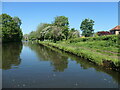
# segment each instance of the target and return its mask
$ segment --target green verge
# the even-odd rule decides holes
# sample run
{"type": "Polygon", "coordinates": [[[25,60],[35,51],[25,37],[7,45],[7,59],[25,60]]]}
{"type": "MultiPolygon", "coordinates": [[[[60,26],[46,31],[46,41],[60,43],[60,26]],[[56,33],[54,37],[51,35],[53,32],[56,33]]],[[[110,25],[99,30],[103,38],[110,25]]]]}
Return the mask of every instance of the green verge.
{"type": "Polygon", "coordinates": [[[47,46],[53,47],[75,55],[78,56],[82,57],[98,65],[102,65],[103,67],[103,62],[106,61],[111,61],[115,66],[115,67],[119,68],[120,66],[120,60],[118,60],[119,54],[119,49],[118,51],[119,45],[117,43],[117,36],[113,35],[115,36],[109,36],[97,37],[97,39],[93,38],[94,37],[90,38],[78,38],[65,41],[60,41],[56,43],[55,43],[48,41],[39,41],[39,45],[40,44],[47,46]]]}

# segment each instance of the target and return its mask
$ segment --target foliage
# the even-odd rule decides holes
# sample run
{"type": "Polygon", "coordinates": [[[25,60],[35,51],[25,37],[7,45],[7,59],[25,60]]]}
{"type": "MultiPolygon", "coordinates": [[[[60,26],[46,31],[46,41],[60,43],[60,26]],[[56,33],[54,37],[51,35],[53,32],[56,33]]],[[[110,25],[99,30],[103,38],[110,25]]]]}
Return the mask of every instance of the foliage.
{"type": "Polygon", "coordinates": [[[78,38],[68,40],[68,42],[72,43],[75,42],[73,43],[79,42],[92,41],[102,41],[100,40],[112,41],[114,45],[118,43],[118,36],[116,35],[108,35],[104,36],[92,37],[78,38]]]}
{"type": "Polygon", "coordinates": [[[28,40],[28,36],[30,36],[28,34],[24,34],[23,36],[23,40],[28,40]]]}
{"type": "Polygon", "coordinates": [[[20,19],[18,18],[20,17],[15,16],[17,17],[13,17],[13,19],[18,25],[20,27],[22,23],[20,19]]]}
{"type": "Polygon", "coordinates": [[[2,23],[1,21],[0,26],[2,27],[1,31],[2,29],[2,40],[3,42],[16,41],[21,41],[22,37],[23,36],[22,31],[20,27],[21,23],[21,20],[17,17],[12,17],[6,14],[2,14],[1,16],[0,14],[0,17],[2,20],[1,19],[2,23]]]}
{"type": "Polygon", "coordinates": [[[46,35],[44,35],[46,32],[45,28],[49,26],[51,26],[51,24],[45,23],[40,23],[42,24],[38,25],[36,32],[37,39],[40,40],[44,40],[44,36],[46,35]],[[43,31],[43,29],[44,29],[44,30],[43,31]]]}
{"type": "Polygon", "coordinates": [[[55,19],[53,25],[57,26],[62,28],[62,32],[65,36],[66,41],[68,38],[68,31],[69,27],[68,29],[69,25],[68,27],[69,23],[68,18],[64,16],[59,16],[55,17],[55,19]]]}
{"type": "Polygon", "coordinates": [[[39,41],[49,40],[54,42],[63,40],[64,39],[68,40],[66,39],[71,38],[79,37],[79,32],[76,30],[69,30],[69,25],[68,27],[69,23],[68,18],[64,16],[57,16],[52,24],[45,23],[41,23],[40,26],[39,24],[36,31],[29,32],[31,33],[28,35],[29,40],[41,40],[39,41]]]}
{"type": "Polygon", "coordinates": [[[93,30],[94,21],[89,19],[86,19],[82,21],[80,28],[82,31],[82,35],[86,37],[89,37],[93,35],[94,29],[93,30]]]}
{"type": "Polygon", "coordinates": [[[50,45],[48,46],[54,47],[59,49],[73,54],[84,58],[89,60],[94,63],[98,65],[103,65],[104,60],[107,60],[113,62],[115,66],[119,68],[120,66],[120,61],[118,60],[118,56],[120,56],[120,52],[118,51],[119,49],[119,45],[117,41],[118,41],[118,36],[114,35],[110,35],[106,36],[96,37],[96,39],[92,37],[82,38],[78,38],[65,41],[57,42],[58,43],[47,42],[43,41],[45,42],[38,42],[45,45],[50,45]],[[73,41],[75,42],[72,42],[73,41]]]}
{"type": "Polygon", "coordinates": [[[63,26],[65,27],[61,27],[63,28],[62,32],[65,36],[66,41],[68,38],[68,31],[69,33],[68,28],[69,30],[68,26],[63,26]]]}
{"type": "Polygon", "coordinates": [[[52,29],[51,36],[51,40],[52,38],[54,42],[61,40],[64,38],[64,34],[62,32],[62,28],[61,27],[53,26],[52,29]]]}
{"type": "Polygon", "coordinates": [[[53,24],[56,26],[63,27],[64,26],[68,26],[69,24],[68,18],[64,16],[57,16],[57,18],[56,16],[53,24]]]}
{"type": "Polygon", "coordinates": [[[75,28],[71,28],[71,30],[69,30],[68,35],[68,39],[75,38],[81,37],[80,36],[80,34],[78,30],[75,30],[75,28]]]}
{"type": "Polygon", "coordinates": [[[31,33],[30,31],[29,37],[28,35],[29,40],[35,40],[37,38],[36,33],[37,32],[33,31],[31,33]]]}
{"type": "Polygon", "coordinates": [[[94,33],[94,37],[98,37],[98,34],[96,33],[94,33]]]}

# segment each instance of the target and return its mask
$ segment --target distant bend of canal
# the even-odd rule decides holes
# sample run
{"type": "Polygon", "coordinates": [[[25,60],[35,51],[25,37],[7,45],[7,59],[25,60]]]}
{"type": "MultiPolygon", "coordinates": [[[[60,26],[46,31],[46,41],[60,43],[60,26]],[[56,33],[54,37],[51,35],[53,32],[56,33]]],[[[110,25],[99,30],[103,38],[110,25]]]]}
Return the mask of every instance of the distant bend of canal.
{"type": "Polygon", "coordinates": [[[29,42],[25,41],[27,42],[17,43],[7,43],[2,45],[2,75],[3,73],[2,84],[3,88],[118,88],[118,87],[120,84],[120,73],[114,71],[108,70],[106,70],[93,64],[90,62],[79,57],[66,53],[56,49],[52,49],[41,45],[39,45],[33,42],[29,42]]]}

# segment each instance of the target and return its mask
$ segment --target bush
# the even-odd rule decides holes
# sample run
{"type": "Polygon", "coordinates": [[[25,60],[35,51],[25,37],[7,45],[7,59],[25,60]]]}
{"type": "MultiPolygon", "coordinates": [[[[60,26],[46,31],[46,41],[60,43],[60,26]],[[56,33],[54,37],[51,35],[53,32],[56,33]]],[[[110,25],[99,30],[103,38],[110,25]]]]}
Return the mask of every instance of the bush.
{"type": "Polygon", "coordinates": [[[97,40],[95,41],[104,40],[111,41],[115,43],[118,43],[118,36],[116,35],[106,35],[106,36],[92,37],[80,38],[70,39],[69,42],[72,43],[82,42],[89,41],[94,41],[97,40]]]}

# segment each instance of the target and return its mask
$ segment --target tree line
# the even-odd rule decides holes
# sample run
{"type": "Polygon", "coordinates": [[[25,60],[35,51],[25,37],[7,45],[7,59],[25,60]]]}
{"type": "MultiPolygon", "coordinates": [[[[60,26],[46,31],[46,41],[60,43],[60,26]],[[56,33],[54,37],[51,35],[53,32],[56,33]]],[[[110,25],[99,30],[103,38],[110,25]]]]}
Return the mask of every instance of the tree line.
{"type": "MultiPolygon", "coordinates": [[[[1,14],[0,17],[0,30],[1,30],[0,34],[3,42],[12,42],[21,41],[23,39],[25,40],[27,36],[27,40],[41,40],[39,41],[49,40],[54,42],[59,41],[64,39],[65,40],[69,39],[74,38],[80,37],[80,32],[74,28],[69,28],[69,24],[68,17],[63,16],[59,16],[55,17],[53,22],[51,23],[43,23],[39,24],[36,30],[24,35],[24,39],[23,36],[23,34],[21,29],[20,27],[22,23],[19,17],[11,17],[10,15],[6,14],[1,14]]],[[[93,25],[94,25],[94,21],[90,19],[86,19],[84,20],[83,20],[80,26],[81,32],[82,30],[82,35],[86,37],[92,36],[94,32],[93,25]]]]}
{"type": "Polygon", "coordinates": [[[0,30],[1,36],[0,37],[2,38],[2,42],[12,42],[21,41],[23,36],[22,31],[20,27],[22,23],[19,17],[12,17],[9,15],[5,14],[1,14],[0,17],[0,28],[1,32],[0,30]]]}
{"type": "MultiPolygon", "coordinates": [[[[46,23],[42,23],[39,25],[38,26],[36,31],[33,31],[28,34],[29,35],[25,34],[24,37],[25,37],[24,40],[27,36],[28,38],[26,39],[32,40],[36,40],[36,39],[41,41],[48,40],[55,42],[58,41],[65,39],[66,40],[68,39],[80,37],[80,32],[74,28],[69,28],[69,24],[68,17],[62,16],[59,16],[55,17],[53,22],[50,24],[46,23]]],[[[94,28],[93,30],[94,21],[89,19],[85,19],[81,24],[80,28],[82,31],[82,35],[86,36],[87,37],[91,36],[93,34],[94,28]]]]}
{"type": "Polygon", "coordinates": [[[49,40],[54,42],[59,41],[64,39],[68,40],[67,39],[79,37],[80,36],[79,31],[73,28],[70,30],[69,29],[69,22],[67,17],[63,16],[59,16],[55,17],[55,20],[50,24],[46,23],[42,23],[39,25],[38,26],[36,31],[29,32],[31,33],[27,36],[27,35],[24,35],[28,37],[29,40],[35,40],[35,39],[43,41],[45,40],[49,40]]]}

